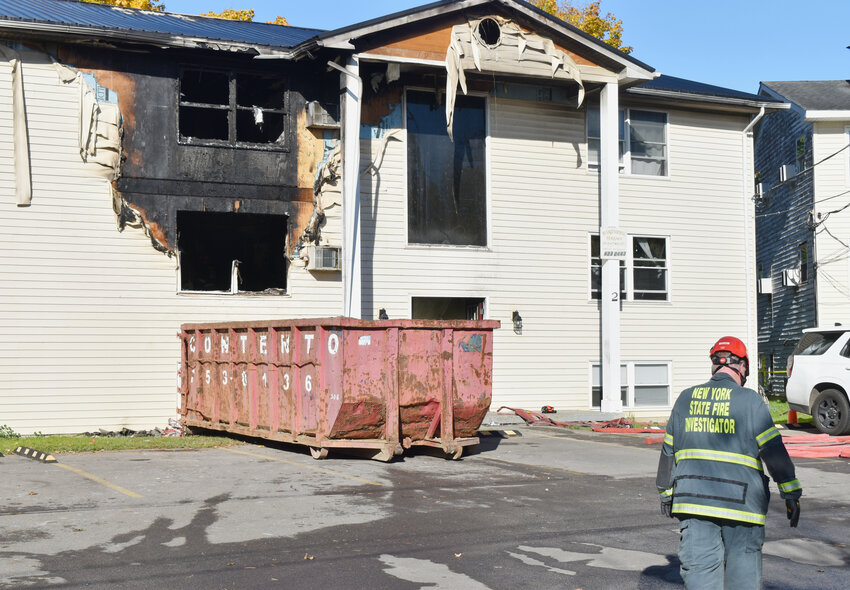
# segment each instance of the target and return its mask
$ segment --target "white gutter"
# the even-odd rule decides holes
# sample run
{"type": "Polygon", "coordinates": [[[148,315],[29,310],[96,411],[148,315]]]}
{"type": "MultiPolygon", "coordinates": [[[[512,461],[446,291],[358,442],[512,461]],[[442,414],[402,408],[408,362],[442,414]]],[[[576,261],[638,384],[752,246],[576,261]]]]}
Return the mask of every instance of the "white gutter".
{"type": "Polygon", "coordinates": [[[754,163],[754,150],[751,133],[753,128],[765,114],[765,107],[762,105],[759,112],[742,131],[742,171],[743,201],[745,216],[745,240],[746,262],[745,266],[746,286],[747,324],[747,340],[749,344],[751,364],[755,362],[757,367],[758,357],[758,337],[755,319],[756,314],[754,298],[755,288],[753,280],[753,274],[757,264],[755,244],[751,237],[751,233],[755,233],[755,204],[752,198],[755,190],[753,177],[754,163]],[[748,172],[747,164],[748,148],[752,159],[752,169],[748,172]]]}
{"type": "Polygon", "coordinates": [[[360,156],[360,121],[361,115],[362,81],[359,75],[359,56],[353,55],[348,57],[344,68],[332,61],[327,64],[340,71],[340,83],[343,94],[342,101],[342,126],[341,131],[342,157],[343,233],[343,266],[342,270],[343,284],[343,316],[362,319],[361,276],[360,203],[359,180],[360,156]]]}

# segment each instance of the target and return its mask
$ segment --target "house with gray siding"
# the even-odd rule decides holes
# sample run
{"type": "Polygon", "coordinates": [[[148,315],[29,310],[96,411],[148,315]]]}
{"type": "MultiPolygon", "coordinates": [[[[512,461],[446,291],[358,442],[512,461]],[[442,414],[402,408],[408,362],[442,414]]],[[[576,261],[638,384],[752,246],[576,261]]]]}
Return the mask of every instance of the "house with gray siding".
{"type": "Polygon", "coordinates": [[[827,81],[770,81],[761,83],[758,94],[786,102],[791,108],[765,115],[755,127],[755,159],[758,296],[760,384],[769,392],[783,393],[787,359],[804,328],[850,323],[850,161],[850,83],[844,80],[827,81]]]}
{"type": "Polygon", "coordinates": [[[520,0],[442,1],[331,31],[142,11],[62,0],[6,0],[0,4],[0,310],[0,422],[19,432],[68,432],[162,426],[177,412],[180,345],[176,335],[182,323],[320,317],[501,320],[494,335],[493,406],[590,410],[666,416],[679,391],[706,376],[708,349],[718,336],[735,333],[756,349],[755,236],[752,127],[759,116],[782,106],[781,100],[670,77],[520,0]]]}

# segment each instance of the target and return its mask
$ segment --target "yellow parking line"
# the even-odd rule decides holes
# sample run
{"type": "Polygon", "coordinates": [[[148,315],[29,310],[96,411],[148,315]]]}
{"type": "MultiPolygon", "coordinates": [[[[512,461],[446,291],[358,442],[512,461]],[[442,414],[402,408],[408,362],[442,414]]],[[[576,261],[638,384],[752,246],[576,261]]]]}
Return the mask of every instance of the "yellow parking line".
{"type": "Polygon", "coordinates": [[[60,463],[56,463],[57,466],[75,473],[81,476],[119,492],[134,498],[142,498],[143,496],[107,481],[94,475],[72,466],[67,465],[60,463]]]}
{"type": "Polygon", "coordinates": [[[354,480],[371,485],[381,486],[384,484],[355,476],[344,474],[326,469],[307,465],[297,462],[269,456],[261,454],[244,451],[228,448],[222,448],[219,450],[260,458],[271,461],[275,461],[291,465],[348,479],[354,480]]]}

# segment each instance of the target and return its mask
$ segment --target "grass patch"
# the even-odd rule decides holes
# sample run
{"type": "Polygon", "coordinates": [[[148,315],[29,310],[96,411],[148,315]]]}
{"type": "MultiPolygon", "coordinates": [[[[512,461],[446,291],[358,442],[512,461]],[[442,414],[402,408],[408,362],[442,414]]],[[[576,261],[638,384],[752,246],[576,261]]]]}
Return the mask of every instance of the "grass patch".
{"type": "MultiPolygon", "coordinates": [[[[786,401],[777,399],[770,399],[768,404],[771,415],[775,424],[787,424],[788,413],[789,409],[786,401]]],[[[812,423],[812,417],[805,414],[798,414],[797,423],[812,423]]]]}
{"type": "Polygon", "coordinates": [[[49,454],[104,451],[123,450],[177,449],[208,448],[239,445],[244,442],[224,435],[190,435],[179,437],[125,436],[115,437],[76,435],[39,435],[35,436],[12,436],[0,437],[0,452],[11,455],[18,446],[28,447],[49,454]]]}

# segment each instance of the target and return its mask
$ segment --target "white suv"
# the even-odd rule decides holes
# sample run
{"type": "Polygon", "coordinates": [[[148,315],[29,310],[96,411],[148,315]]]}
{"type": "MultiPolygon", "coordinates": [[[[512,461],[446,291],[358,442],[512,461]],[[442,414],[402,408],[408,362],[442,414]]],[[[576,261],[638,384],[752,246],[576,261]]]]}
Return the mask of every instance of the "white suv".
{"type": "Polygon", "coordinates": [[[793,353],[788,359],[788,378],[786,386],[786,396],[790,409],[812,415],[814,424],[820,432],[832,435],[850,434],[850,404],[847,399],[850,388],[850,327],[835,326],[826,328],[814,328],[805,330],[793,353]]]}

